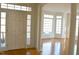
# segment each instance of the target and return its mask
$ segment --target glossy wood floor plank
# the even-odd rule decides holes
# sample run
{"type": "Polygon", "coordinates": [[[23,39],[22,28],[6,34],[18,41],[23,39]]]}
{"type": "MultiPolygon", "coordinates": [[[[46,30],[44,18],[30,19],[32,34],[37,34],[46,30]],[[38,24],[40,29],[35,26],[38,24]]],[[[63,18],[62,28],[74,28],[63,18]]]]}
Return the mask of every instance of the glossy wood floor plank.
{"type": "Polygon", "coordinates": [[[40,54],[37,50],[32,48],[28,49],[21,48],[23,49],[17,49],[5,51],[0,53],[0,55],[39,55],[40,54]]]}

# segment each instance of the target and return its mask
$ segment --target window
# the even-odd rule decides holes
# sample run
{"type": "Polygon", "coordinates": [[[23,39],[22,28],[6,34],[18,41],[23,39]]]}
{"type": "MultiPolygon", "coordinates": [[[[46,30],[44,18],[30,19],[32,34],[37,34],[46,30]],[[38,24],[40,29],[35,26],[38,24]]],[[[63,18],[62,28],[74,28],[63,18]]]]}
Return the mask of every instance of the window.
{"type": "Polygon", "coordinates": [[[47,18],[53,18],[53,16],[51,15],[46,15],[45,13],[44,17],[47,18]]]}
{"type": "Polygon", "coordinates": [[[53,20],[53,16],[51,15],[44,15],[43,28],[43,33],[46,34],[50,34],[52,31],[52,27],[53,23],[52,25],[53,20]]]}
{"type": "Polygon", "coordinates": [[[27,20],[28,27],[29,26],[31,25],[31,20],[27,20]]]}
{"type": "Polygon", "coordinates": [[[56,16],[56,34],[61,34],[62,24],[62,16],[56,16]]]}
{"type": "Polygon", "coordinates": [[[1,12],[1,21],[0,25],[1,23],[0,29],[1,27],[0,36],[0,47],[5,47],[5,42],[6,30],[6,13],[5,12],[1,12]]]}
{"type": "Polygon", "coordinates": [[[30,7],[26,7],[27,12],[28,11],[32,11],[30,7]]]}
{"type": "Polygon", "coordinates": [[[27,32],[30,32],[31,28],[30,30],[30,25],[28,26],[27,24],[27,32]]]}
{"type": "Polygon", "coordinates": [[[8,9],[14,9],[14,5],[10,4],[8,4],[8,9]]]}
{"type": "Polygon", "coordinates": [[[1,4],[1,8],[7,8],[7,4],[1,4]]]}
{"type": "Polygon", "coordinates": [[[1,12],[1,19],[4,18],[5,20],[6,16],[6,13],[5,12],[1,12]]]}
{"type": "Polygon", "coordinates": [[[2,3],[1,4],[1,8],[8,9],[16,10],[25,11],[32,11],[32,8],[30,7],[17,5],[12,4],[8,4],[4,3],[6,4],[2,3]]]}
{"type": "Polygon", "coordinates": [[[26,7],[24,5],[23,7],[22,5],[21,10],[26,11],[26,7]]]}
{"type": "Polygon", "coordinates": [[[44,38],[49,37],[54,37],[58,36],[59,38],[60,34],[62,36],[63,31],[64,33],[63,28],[63,18],[60,14],[60,16],[47,14],[44,14],[44,18],[42,22],[42,36],[43,38],[46,37],[44,38]],[[56,34],[56,35],[55,36],[55,34],[56,34]]]}
{"type": "Polygon", "coordinates": [[[27,39],[30,39],[30,32],[27,32],[27,39]]]}
{"type": "Polygon", "coordinates": [[[79,16],[77,16],[76,19],[76,36],[78,36],[78,28],[79,20],[79,16]]]}
{"type": "Polygon", "coordinates": [[[27,15],[27,29],[26,27],[27,31],[27,34],[26,32],[27,38],[27,43],[29,46],[30,42],[31,37],[30,39],[31,35],[31,15],[27,15]]]}
{"type": "Polygon", "coordinates": [[[15,5],[15,10],[21,10],[21,6],[17,5],[15,5]]]}

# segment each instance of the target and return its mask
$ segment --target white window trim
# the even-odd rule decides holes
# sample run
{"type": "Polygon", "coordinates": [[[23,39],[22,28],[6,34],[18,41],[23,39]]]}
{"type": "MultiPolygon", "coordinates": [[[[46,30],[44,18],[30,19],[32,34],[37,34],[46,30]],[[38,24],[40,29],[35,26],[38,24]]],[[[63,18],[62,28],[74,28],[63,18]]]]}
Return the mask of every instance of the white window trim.
{"type": "Polygon", "coordinates": [[[23,6],[19,5],[9,4],[5,3],[1,3],[1,8],[13,10],[26,11],[32,11],[32,7],[23,6]],[[9,7],[9,5],[10,5],[10,6],[9,7]],[[12,7],[11,8],[11,6],[12,6],[12,7]],[[13,6],[14,6],[14,7],[13,8],[13,6]]]}

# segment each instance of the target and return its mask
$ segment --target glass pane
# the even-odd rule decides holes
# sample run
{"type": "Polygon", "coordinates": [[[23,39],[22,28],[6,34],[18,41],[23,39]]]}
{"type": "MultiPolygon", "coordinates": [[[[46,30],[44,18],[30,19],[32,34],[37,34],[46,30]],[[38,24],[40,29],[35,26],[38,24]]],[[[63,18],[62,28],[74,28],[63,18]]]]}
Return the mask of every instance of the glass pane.
{"type": "Polygon", "coordinates": [[[48,34],[48,33],[52,32],[52,19],[44,19],[43,28],[43,32],[48,34]]]}
{"type": "Polygon", "coordinates": [[[0,30],[1,34],[0,32],[0,40],[1,38],[0,43],[1,41],[0,46],[1,47],[5,47],[5,33],[6,29],[5,31],[6,25],[5,27],[6,23],[6,12],[1,12],[1,23],[0,30]]]}
{"type": "Polygon", "coordinates": [[[27,15],[27,20],[31,19],[31,15],[27,15]]]}
{"type": "Polygon", "coordinates": [[[1,18],[6,18],[6,13],[5,12],[1,12],[1,18]]]}
{"type": "Polygon", "coordinates": [[[57,19],[56,22],[56,34],[61,34],[61,19],[57,19]]]}
{"type": "Polygon", "coordinates": [[[27,35],[26,38],[27,36],[26,40],[27,38],[26,42],[27,40],[27,45],[30,45],[30,40],[31,34],[30,36],[31,32],[31,15],[28,14],[27,17],[27,25],[26,23],[27,27],[26,25],[27,30],[26,35],[27,35]]]}
{"type": "Polygon", "coordinates": [[[6,4],[2,3],[1,6],[1,8],[12,9],[17,10],[28,11],[32,11],[32,8],[30,7],[23,6],[10,4],[6,4]]]}
{"type": "Polygon", "coordinates": [[[6,19],[1,19],[1,25],[6,25],[6,19]]]}
{"type": "Polygon", "coordinates": [[[27,32],[27,38],[30,38],[30,32],[27,32]]]}
{"type": "Polygon", "coordinates": [[[7,8],[7,4],[1,3],[1,8],[7,8]]]}
{"type": "Polygon", "coordinates": [[[32,11],[31,7],[26,7],[27,12],[28,11],[32,11]]]}
{"type": "Polygon", "coordinates": [[[26,11],[26,7],[25,6],[21,6],[21,10],[26,11]]]}
{"type": "Polygon", "coordinates": [[[56,18],[62,18],[62,16],[56,16],[56,18]]]}
{"type": "Polygon", "coordinates": [[[15,10],[21,10],[21,6],[17,5],[15,5],[15,10]]]}
{"type": "Polygon", "coordinates": [[[1,39],[5,39],[5,32],[1,32],[1,39]]]}
{"type": "Polygon", "coordinates": [[[78,36],[78,27],[79,19],[77,19],[76,22],[76,36],[78,36]]]}
{"type": "Polygon", "coordinates": [[[76,19],[79,19],[79,16],[76,16],[76,19]]]}
{"type": "Polygon", "coordinates": [[[1,32],[5,32],[6,30],[5,29],[6,27],[5,26],[1,26],[1,32]]]}
{"type": "Polygon", "coordinates": [[[3,33],[1,33],[1,39],[3,39],[3,33]]]}
{"type": "Polygon", "coordinates": [[[26,40],[28,46],[29,44],[30,46],[30,38],[27,38],[27,42],[26,40]]]}
{"type": "Polygon", "coordinates": [[[45,13],[44,17],[49,18],[54,18],[54,16],[50,15],[46,15],[45,13]]]}
{"type": "Polygon", "coordinates": [[[27,32],[30,32],[31,28],[30,30],[30,26],[27,26],[27,32]]]}
{"type": "Polygon", "coordinates": [[[27,20],[27,25],[31,25],[31,20],[27,20]]]}
{"type": "Polygon", "coordinates": [[[8,4],[8,9],[14,9],[14,5],[10,4],[8,4]]]}

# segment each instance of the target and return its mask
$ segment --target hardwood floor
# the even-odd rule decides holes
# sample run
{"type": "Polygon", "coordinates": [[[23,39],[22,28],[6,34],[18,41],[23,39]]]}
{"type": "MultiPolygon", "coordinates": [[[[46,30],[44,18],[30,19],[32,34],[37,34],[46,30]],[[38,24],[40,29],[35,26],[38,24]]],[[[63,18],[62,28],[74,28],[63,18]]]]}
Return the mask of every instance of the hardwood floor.
{"type": "Polygon", "coordinates": [[[0,55],[39,55],[40,54],[37,50],[33,48],[27,48],[29,49],[22,48],[24,49],[17,49],[5,51],[0,53],[0,55]]]}
{"type": "Polygon", "coordinates": [[[64,53],[64,47],[63,49],[65,42],[64,44],[64,39],[60,38],[43,38],[41,41],[41,45],[42,43],[41,47],[42,49],[40,50],[42,50],[41,54],[44,55],[63,55],[64,53]]]}
{"type": "Polygon", "coordinates": [[[0,55],[60,55],[64,54],[63,50],[64,52],[63,46],[64,48],[64,42],[62,38],[61,40],[55,39],[42,39],[42,44],[41,42],[42,46],[41,44],[42,51],[40,52],[38,52],[35,48],[31,48],[25,49],[26,48],[18,49],[11,50],[0,52],[0,55]],[[55,44],[55,43],[59,43],[58,42],[62,44],[60,46],[56,45],[55,44]],[[61,48],[61,52],[60,50],[61,48]],[[59,48],[58,49],[58,47],[59,47],[59,48]]]}

